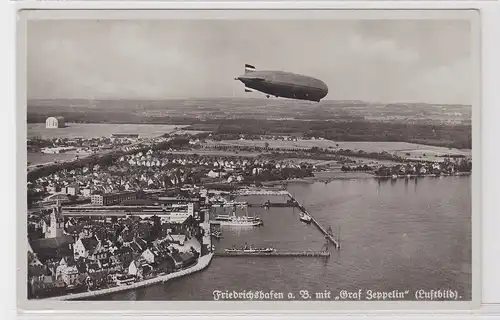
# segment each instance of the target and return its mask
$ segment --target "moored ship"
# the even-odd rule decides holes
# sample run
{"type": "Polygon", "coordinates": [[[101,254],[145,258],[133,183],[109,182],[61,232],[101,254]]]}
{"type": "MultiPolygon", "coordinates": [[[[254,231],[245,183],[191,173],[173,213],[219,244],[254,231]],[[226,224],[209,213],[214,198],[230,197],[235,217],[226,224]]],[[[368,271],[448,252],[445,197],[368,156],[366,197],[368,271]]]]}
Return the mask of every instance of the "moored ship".
{"type": "Polygon", "coordinates": [[[258,217],[234,216],[224,215],[220,215],[216,217],[215,216],[215,221],[219,222],[221,226],[259,226],[263,224],[262,220],[258,217]]]}
{"type": "Polygon", "coordinates": [[[219,198],[211,198],[210,201],[213,207],[225,208],[234,207],[238,207],[243,208],[248,207],[248,202],[244,201],[240,201],[228,200],[226,198],[222,197],[217,197],[219,198]]]}
{"type": "Polygon", "coordinates": [[[233,245],[233,248],[229,249],[225,249],[225,252],[228,253],[271,253],[277,251],[273,248],[254,248],[250,245],[246,245],[241,248],[235,248],[233,245]]]}
{"type": "Polygon", "coordinates": [[[216,221],[222,226],[259,226],[263,224],[262,220],[258,217],[248,217],[247,215],[243,216],[236,216],[235,211],[233,211],[232,215],[228,215],[224,214],[216,216],[214,219],[216,221]]]}

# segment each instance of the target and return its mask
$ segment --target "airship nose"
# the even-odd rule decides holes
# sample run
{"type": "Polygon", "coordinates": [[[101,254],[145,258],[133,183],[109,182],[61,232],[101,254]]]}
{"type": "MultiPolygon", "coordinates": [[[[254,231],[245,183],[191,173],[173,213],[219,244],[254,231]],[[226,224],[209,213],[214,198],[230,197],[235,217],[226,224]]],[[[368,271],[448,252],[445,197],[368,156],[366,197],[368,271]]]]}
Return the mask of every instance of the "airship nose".
{"type": "Polygon", "coordinates": [[[328,93],[329,89],[328,91],[328,86],[323,82],[322,81],[320,87],[323,92],[323,97],[325,97],[328,93]]]}

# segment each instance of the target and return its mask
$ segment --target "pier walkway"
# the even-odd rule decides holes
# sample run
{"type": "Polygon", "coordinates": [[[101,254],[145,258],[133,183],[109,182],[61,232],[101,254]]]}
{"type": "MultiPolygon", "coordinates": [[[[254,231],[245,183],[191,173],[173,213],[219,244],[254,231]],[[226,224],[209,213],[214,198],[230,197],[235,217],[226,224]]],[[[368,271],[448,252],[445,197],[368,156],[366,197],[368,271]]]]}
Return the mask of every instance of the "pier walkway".
{"type": "Polygon", "coordinates": [[[213,256],[220,257],[240,257],[244,256],[246,257],[250,256],[265,257],[330,257],[330,251],[278,251],[276,252],[253,252],[255,253],[247,252],[216,252],[213,256]]]}
{"type": "Polygon", "coordinates": [[[289,192],[284,190],[254,190],[246,189],[244,190],[238,190],[237,194],[242,196],[255,195],[265,195],[284,196],[291,196],[289,192]]]}
{"type": "Polygon", "coordinates": [[[339,250],[341,248],[339,240],[335,239],[334,235],[330,232],[329,232],[315,219],[313,215],[310,214],[304,206],[299,204],[299,208],[306,214],[310,216],[313,224],[320,230],[320,232],[324,234],[325,238],[331,242],[334,246],[335,248],[339,250]]]}

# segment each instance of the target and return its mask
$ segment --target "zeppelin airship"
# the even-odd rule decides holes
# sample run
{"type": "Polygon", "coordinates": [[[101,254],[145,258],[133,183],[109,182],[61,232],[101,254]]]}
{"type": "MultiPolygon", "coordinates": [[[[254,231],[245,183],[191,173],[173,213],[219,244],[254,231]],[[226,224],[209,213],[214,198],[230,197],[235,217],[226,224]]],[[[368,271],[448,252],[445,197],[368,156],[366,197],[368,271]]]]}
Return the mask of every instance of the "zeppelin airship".
{"type": "Polygon", "coordinates": [[[268,98],[272,96],[286,98],[319,102],[322,99],[328,94],[328,86],[322,81],[312,77],[288,72],[278,71],[271,71],[257,70],[253,65],[245,64],[245,73],[234,79],[241,81],[245,86],[245,92],[251,92],[258,91],[264,93],[268,98]]]}

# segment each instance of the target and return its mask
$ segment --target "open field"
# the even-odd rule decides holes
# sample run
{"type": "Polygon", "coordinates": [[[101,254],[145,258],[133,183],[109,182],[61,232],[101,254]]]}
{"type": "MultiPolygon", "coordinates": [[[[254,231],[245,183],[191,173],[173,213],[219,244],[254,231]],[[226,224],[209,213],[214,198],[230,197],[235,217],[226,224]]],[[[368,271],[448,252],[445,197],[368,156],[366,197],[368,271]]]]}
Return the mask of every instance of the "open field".
{"type": "MultiPolygon", "coordinates": [[[[62,161],[71,160],[75,158],[76,154],[74,153],[70,153],[50,154],[46,154],[39,152],[28,152],[27,155],[27,162],[31,165],[43,164],[56,161],[62,161]]],[[[84,156],[87,154],[82,154],[79,156],[84,156]]]]}
{"type": "Polygon", "coordinates": [[[175,154],[194,154],[208,156],[232,156],[251,157],[255,157],[261,154],[262,153],[256,152],[247,152],[245,151],[239,152],[220,150],[183,150],[179,151],[173,151],[170,153],[175,154]]]}
{"type": "Polygon", "coordinates": [[[366,178],[373,178],[373,175],[369,173],[363,172],[343,172],[339,170],[334,170],[336,171],[331,170],[333,171],[315,172],[314,175],[315,180],[330,179],[345,179],[366,178]]]}
{"type": "Polygon", "coordinates": [[[174,128],[181,128],[184,126],[168,125],[136,124],[113,124],[67,123],[65,128],[51,129],[45,128],[45,123],[28,123],[28,138],[34,137],[47,138],[60,138],[64,137],[69,138],[77,138],[75,137],[87,138],[110,137],[111,134],[116,133],[128,133],[139,134],[139,138],[149,138],[162,135],[176,130],[174,128]]]}
{"type": "Polygon", "coordinates": [[[175,131],[174,135],[182,135],[186,134],[193,135],[204,133],[206,133],[206,131],[190,130],[179,130],[175,131]]]}
{"type": "Polygon", "coordinates": [[[292,141],[270,140],[225,140],[223,141],[206,141],[210,145],[226,145],[249,146],[255,146],[264,147],[268,142],[270,148],[295,148],[308,149],[314,147],[336,149],[362,150],[366,152],[381,152],[385,151],[389,153],[400,153],[404,156],[409,153],[413,156],[419,156],[424,154],[429,155],[441,155],[448,154],[471,156],[471,150],[462,150],[450,148],[424,145],[404,142],[374,142],[368,141],[364,142],[355,141],[351,142],[341,141],[319,140],[304,140],[292,141]]]}

